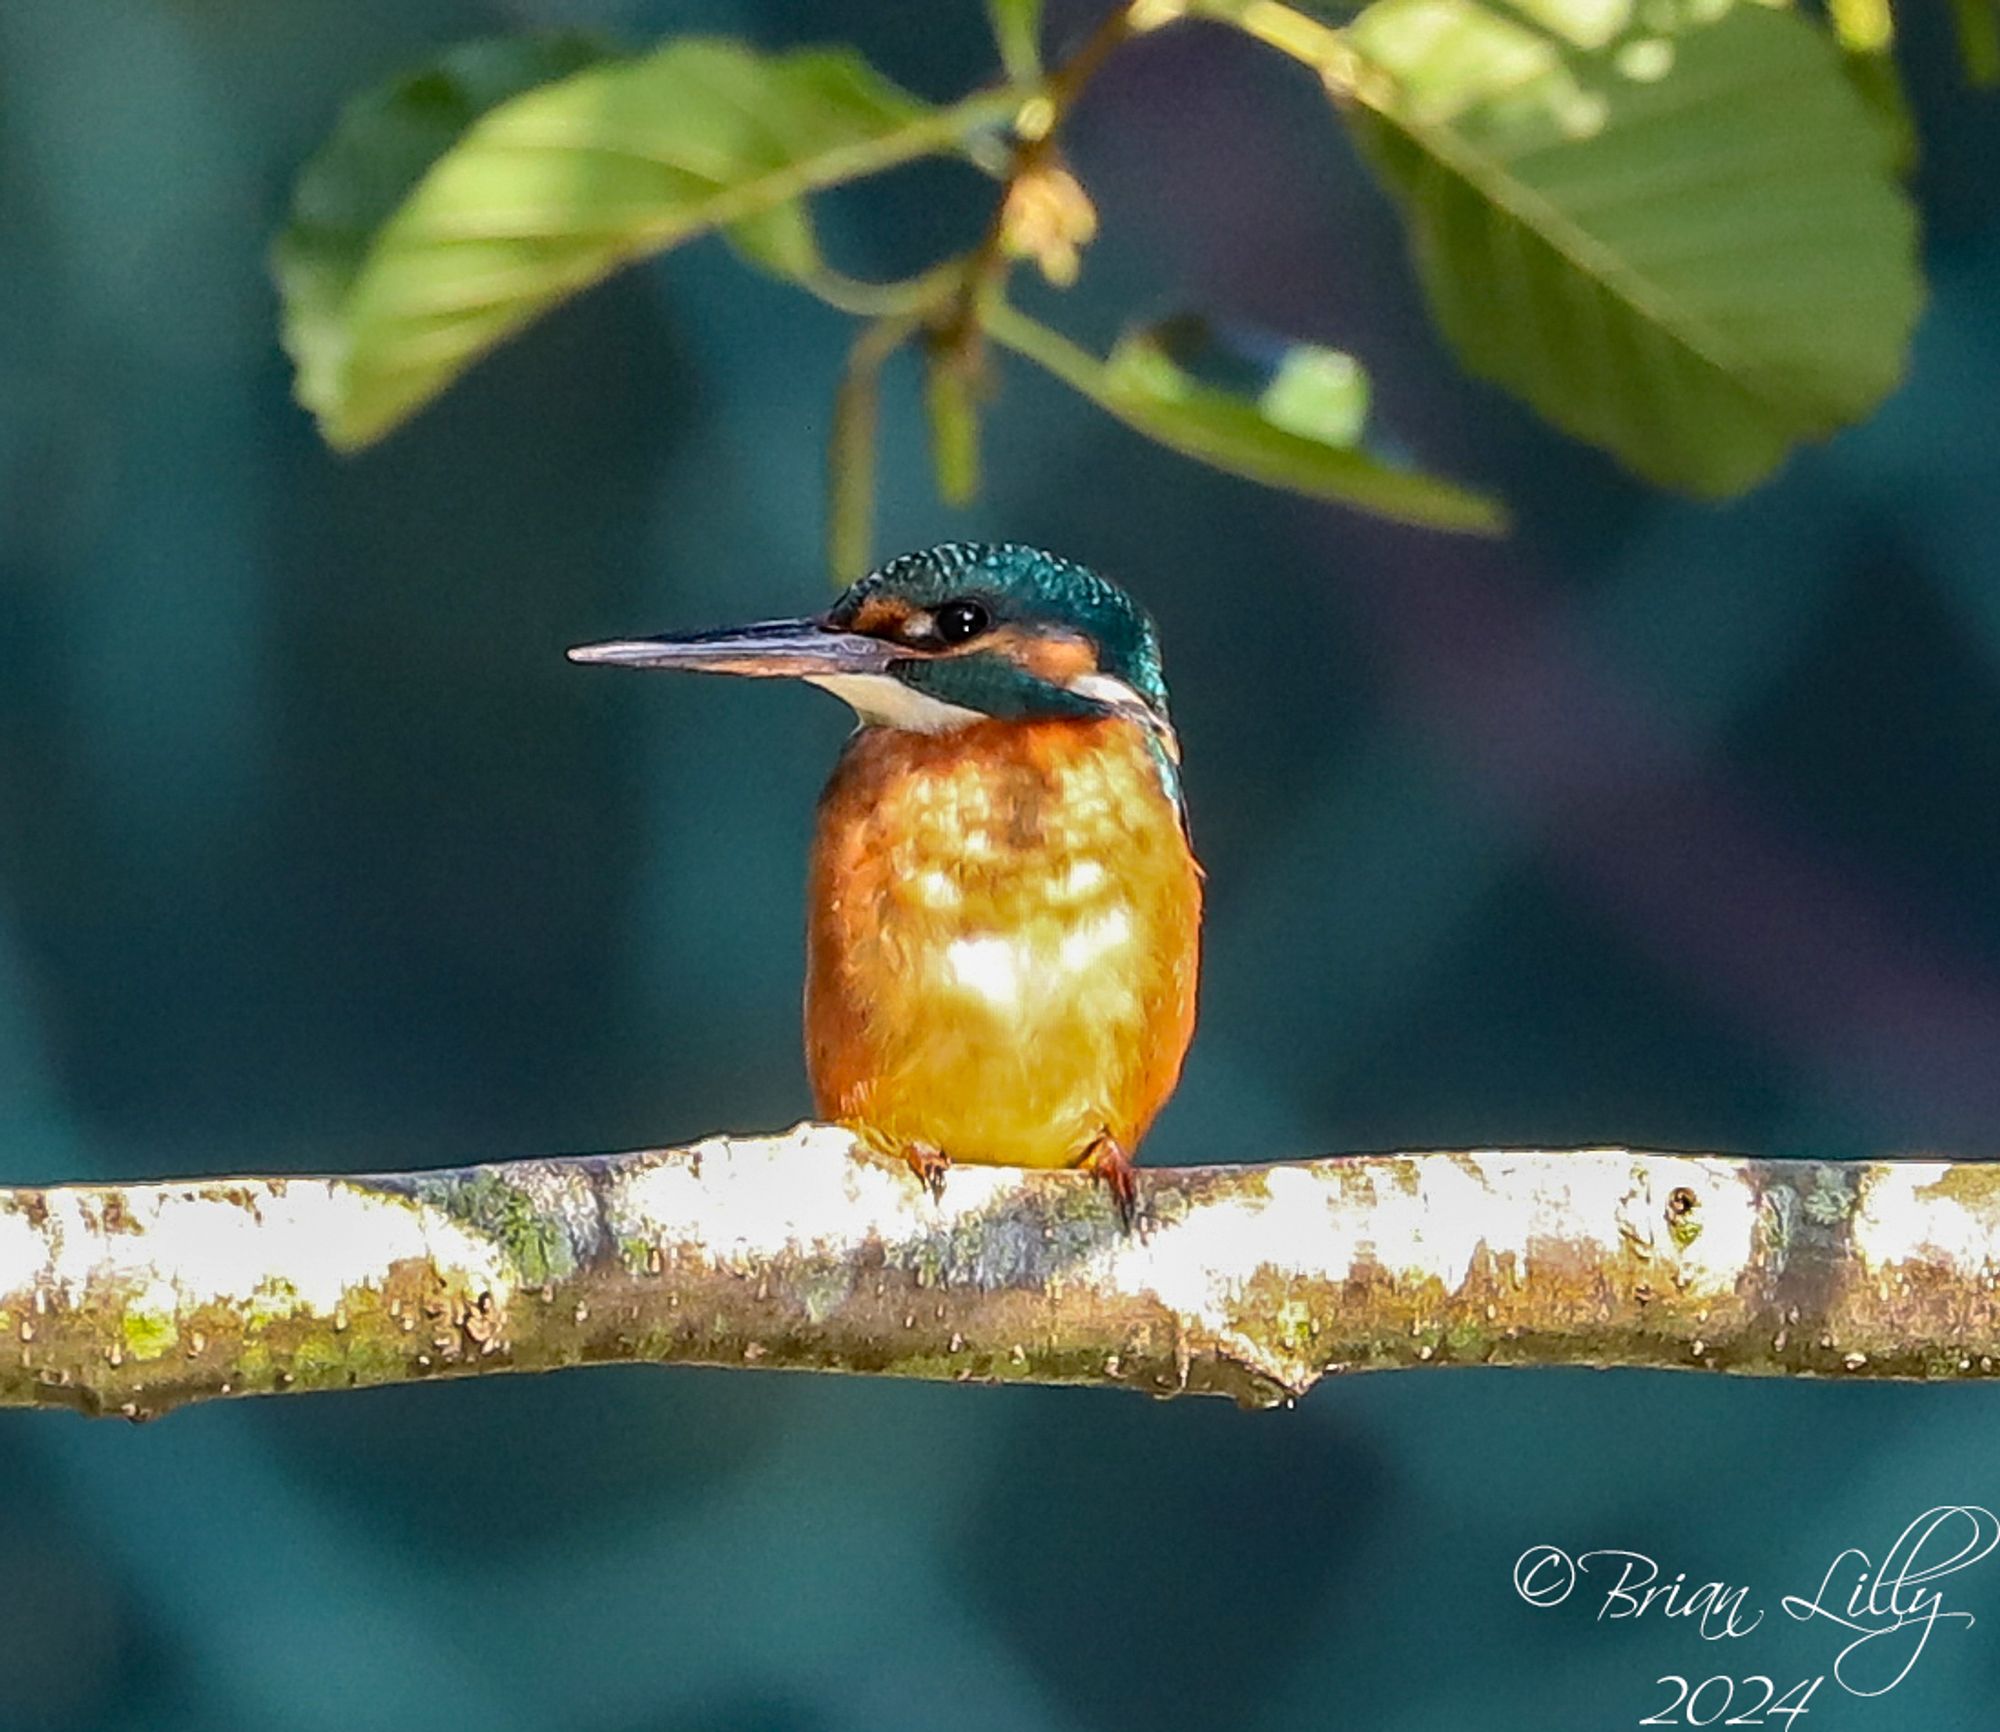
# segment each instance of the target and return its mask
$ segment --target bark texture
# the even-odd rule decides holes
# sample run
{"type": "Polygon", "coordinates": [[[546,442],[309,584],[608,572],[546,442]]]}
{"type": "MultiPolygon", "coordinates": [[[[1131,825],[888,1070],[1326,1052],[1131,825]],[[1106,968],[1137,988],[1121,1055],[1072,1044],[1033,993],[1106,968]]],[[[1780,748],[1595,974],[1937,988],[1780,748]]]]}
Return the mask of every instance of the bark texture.
{"type": "Polygon", "coordinates": [[[371,1177],[275,1177],[0,1190],[0,1406],[59,1406],[144,1419],[189,1401],[616,1362],[760,1366],[974,1381],[1126,1385],[1155,1395],[1224,1394],[1256,1407],[1288,1402],[1334,1371],[1467,1363],[1625,1365],[1783,1375],[1944,1379],[1993,1375],[2000,1358],[2000,1165],[1931,1161],[1829,1164],[1622,1150],[1434,1152],[1141,1172],[1138,1230],[1124,1233],[1101,1186],[1086,1174],[957,1167],[935,1200],[908,1171],[828,1127],[803,1126],[780,1138],[720,1138],[686,1148],[371,1177]]]}

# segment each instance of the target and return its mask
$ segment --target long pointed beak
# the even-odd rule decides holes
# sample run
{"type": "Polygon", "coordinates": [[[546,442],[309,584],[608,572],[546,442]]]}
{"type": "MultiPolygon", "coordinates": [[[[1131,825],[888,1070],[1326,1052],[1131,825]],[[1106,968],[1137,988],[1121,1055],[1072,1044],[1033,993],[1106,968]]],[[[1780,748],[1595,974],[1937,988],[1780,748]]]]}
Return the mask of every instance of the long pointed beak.
{"type": "Polygon", "coordinates": [[[568,660],[579,663],[759,676],[817,677],[884,673],[897,652],[895,646],[867,635],[839,631],[811,618],[765,622],[715,631],[586,644],[567,650],[568,660]]]}

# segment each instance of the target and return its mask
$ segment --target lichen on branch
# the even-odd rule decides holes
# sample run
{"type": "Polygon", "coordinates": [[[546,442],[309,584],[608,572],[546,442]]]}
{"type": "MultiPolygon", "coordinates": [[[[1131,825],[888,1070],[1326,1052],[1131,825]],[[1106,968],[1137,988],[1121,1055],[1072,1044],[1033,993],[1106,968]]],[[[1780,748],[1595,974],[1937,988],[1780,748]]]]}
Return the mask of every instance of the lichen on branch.
{"type": "Polygon", "coordinates": [[[781,1138],[718,1138],[686,1148],[370,1177],[275,1177],[0,1190],[0,1406],[60,1406],[143,1419],[195,1400],[617,1362],[759,1366],[986,1382],[1120,1384],[1160,1396],[1214,1392],[1257,1406],[1293,1400],[1330,1372],[1458,1363],[1624,1365],[1850,1377],[1977,1378],[2000,1366],[2000,1167],[1952,1162],[1814,1163],[1621,1150],[1436,1152],[1142,1172],[1138,1229],[1126,1233],[1099,1184],[1086,1174],[956,1167],[935,1199],[909,1171],[832,1128],[806,1125],[781,1138]]]}

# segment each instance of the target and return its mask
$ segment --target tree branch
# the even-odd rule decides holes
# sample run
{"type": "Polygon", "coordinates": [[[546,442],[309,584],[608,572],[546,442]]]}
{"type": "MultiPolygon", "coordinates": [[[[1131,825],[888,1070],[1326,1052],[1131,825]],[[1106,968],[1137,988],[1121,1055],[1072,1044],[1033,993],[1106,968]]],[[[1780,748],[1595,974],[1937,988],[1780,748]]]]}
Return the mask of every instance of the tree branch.
{"type": "Polygon", "coordinates": [[[0,1406],[61,1405],[142,1419],[194,1400],[610,1362],[754,1365],[977,1381],[1120,1384],[1160,1395],[1215,1392],[1258,1406],[1297,1398],[1327,1372],[1452,1363],[1625,1365],[1851,1377],[1978,1378],[2000,1366],[2000,1165],[1948,1162],[1814,1163],[1623,1151],[1433,1153],[1142,1172],[1139,1231],[1124,1235],[1098,1182],[1081,1173],[956,1167],[935,1201],[904,1166],[858,1148],[844,1131],[804,1125],[785,1137],[713,1140],[690,1148],[375,1177],[282,1177],[0,1190],[0,1406]]]}

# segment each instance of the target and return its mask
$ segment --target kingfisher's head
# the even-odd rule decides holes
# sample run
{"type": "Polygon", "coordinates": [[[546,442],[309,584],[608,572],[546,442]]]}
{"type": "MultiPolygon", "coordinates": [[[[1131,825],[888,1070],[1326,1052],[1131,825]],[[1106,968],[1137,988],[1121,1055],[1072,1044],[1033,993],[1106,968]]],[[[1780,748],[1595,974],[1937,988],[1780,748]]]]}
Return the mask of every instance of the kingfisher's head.
{"type": "Polygon", "coordinates": [[[1170,752],[1173,742],[1156,629],[1150,617],[1123,589],[1080,565],[1026,546],[949,543],[894,559],[850,586],[823,615],[707,632],[585,645],[568,652],[578,662],[799,678],[842,696],[866,724],[939,734],[988,718],[1125,716],[1148,729],[1170,752]]]}

